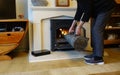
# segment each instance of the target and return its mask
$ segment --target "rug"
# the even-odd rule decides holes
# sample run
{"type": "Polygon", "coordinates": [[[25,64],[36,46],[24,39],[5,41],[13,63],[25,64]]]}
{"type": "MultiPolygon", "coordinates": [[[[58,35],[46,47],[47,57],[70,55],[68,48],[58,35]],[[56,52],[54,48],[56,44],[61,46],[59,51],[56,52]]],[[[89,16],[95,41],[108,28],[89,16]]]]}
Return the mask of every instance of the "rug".
{"type": "Polygon", "coordinates": [[[120,71],[116,71],[114,72],[108,72],[102,73],[90,74],[88,75],[120,75],[120,71]]]}
{"type": "Polygon", "coordinates": [[[99,66],[95,66],[91,65],[93,66],[89,65],[88,66],[86,65],[87,66],[74,67],[60,68],[55,69],[41,70],[32,71],[24,72],[9,73],[3,73],[1,74],[0,72],[0,75],[120,75],[120,67],[117,65],[120,65],[119,61],[118,63],[115,63],[114,65],[114,63],[102,65],[101,66],[97,65],[99,66]],[[104,70],[103,68],[104,66],[104,70]]]}

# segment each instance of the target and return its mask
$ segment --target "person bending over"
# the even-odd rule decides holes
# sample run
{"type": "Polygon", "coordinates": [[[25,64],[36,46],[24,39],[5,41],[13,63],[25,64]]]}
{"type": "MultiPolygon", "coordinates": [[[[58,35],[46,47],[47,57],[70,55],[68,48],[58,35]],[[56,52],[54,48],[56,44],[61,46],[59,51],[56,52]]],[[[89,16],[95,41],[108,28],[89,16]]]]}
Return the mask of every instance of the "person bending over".
{"type": "Polygon", "coordinates": [[[81,29],[85,22],[88,22],[90,18],[92,18],[91,33],[91,39],[93,51],[92,54],[84,56],[85,62],[88,64],[104,64],[103,56],[104,52],[104,40],[103,35],[107,21],[109,20],[113,10],[116,4],[117,3],[113,0],[77,0],[77,8],[75,16],[71,26],[69,29],[69,33],[75,32],[76,35],[80,35],[81,33],[81,29]],[[75,25],[77,24],[77,26],[75,25]],[[76,26],[76,29],[75,27],[76,26]]]}

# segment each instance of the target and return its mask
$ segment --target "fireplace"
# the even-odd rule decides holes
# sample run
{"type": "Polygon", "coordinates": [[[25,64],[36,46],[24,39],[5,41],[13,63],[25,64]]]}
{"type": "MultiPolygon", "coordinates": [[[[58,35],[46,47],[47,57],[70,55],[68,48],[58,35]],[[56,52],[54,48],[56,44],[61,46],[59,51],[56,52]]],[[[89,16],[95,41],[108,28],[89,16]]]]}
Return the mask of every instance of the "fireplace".
{"type": "MultiPolygon", "coordinates": [[[[51,35],[50,33],[51,37],[51,42],[50,40],[51,44],[51,49],[52,51],[56,51],[61,50],[59,51],[63,50],[61,51],[70,50],[74,50],[74,48],[68,43],[64,37],[64,35],[68,34],[69,29],[72,23],[73,19],[50,19],[50,31],[51,35]]],[[[81,36],[82,36],[86,37],[86,29],[83,27],[82,26],[81,32],[81,36]]]]}
{"type": "MultiPolygon", "coordinates": [[[[66,7],[62,7],[48,6],[44,7],[36,6],[32,6],[31,2],[32,1],[28,0],[28,12],[29,24],[30,22],[29,27],[29,34],[30,50],[29,61],[31,62],[38,61],[42,60],[41,57],[34,57],[31,55],[31,51],[43,50],[45,49],[50,50],[52,49],[51,40],[52,36],[51,38],[51,29],[50,22],[51,24],[50,19],[51,21],[57,18],[58,19],[59,17],[63,19],[64,19],[63,16],[64,18],[65,16],[65,20],[67,16],[67,19],[72,20],[74,16],[76,9],[76,7],[74,6],[66,7]]],[[[85,24],[84,27],[86,30],[86,37],[90,38],[89,39],[91,38],[90,35],[91,37],[90,32],[90,22],[89,22],[85,24]]],[[[91,50],[90,39],[88,45],[86,48],[86,50],[91,50]]],[[[51,0],[49,1],[50,3],[54,1],[55,0],[51,0]]],[[[70,23],[69,23],[70,25],[72,24],[70,23]]],[[[66,26],[68,26],[67,24],[66,26]]],[[[54,51],[53,53],[55,53],[54,51]]],[[[53,58],[55,58],[54,56],[53,58]]],[[[59,33],[59,30],[58,31],[59,33]]]]}
{"type": "Polygon", "coordinates": [[[67,34],[69,29],[71,25],[73,20],[71,19],[51,19],[50,22],[50,27],[51,31],[50,29],[51,35],[51,50],[54,51],[58,50],[56,51],[61,50],[74,50],[74,48],[64,39],[64,35],[66,35],[67,34]]]}

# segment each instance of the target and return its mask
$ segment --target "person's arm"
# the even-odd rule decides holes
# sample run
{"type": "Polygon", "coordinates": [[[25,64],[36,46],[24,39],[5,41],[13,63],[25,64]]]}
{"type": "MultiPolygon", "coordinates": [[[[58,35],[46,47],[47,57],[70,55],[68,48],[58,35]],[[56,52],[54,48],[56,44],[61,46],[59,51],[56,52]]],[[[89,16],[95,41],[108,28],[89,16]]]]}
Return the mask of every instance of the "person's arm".
{"type": "MultiPolygon", "coordinates": [[[[79,23],[77,25],[75,32],[76,35],[81,35],[81,29],[85,22],[88,22],[90,18],[92,9],[91,6],[88,5],[88,9],[87,7],[86,10],[84,10],[81,16],[79,23]],[[90,7],[90,8],[89,9],[89,7],[90,7]]],[[[81,9],[81,11],[82,11],[82,10],[81,9]]]]}
{"type": "Polygon", "coordinates": [[[79,21],[82,14],[81,7],[79,6],[79,2],[78,1],[80,0],[77,0],[77,9],[75,14],[74,19],[72,23],[70,28],[69,29],[69,33],[71,33],[75,32],[75,25],[77,25],[78,21],[79,21]]]}
{"type": "Polygon", "coordinates": [[[77,35],[80,35],[81,33],[81,29],[84,23],[89,21],[89,19],[91,15],[91,8],[88,8],[92,6],[90,5],[85,4],[87,5],[87,9],[85,5],[85,9],[84,11],[82,7],[84,6],[81,6],[80,2],[81,3],[79,0],[77,0],[77,8],[76,13],[74,19],[74,20],[69,30],[69,33],[71,33],[75,31],[76,36],[77,35]],[[75,30],[74,28],[76,24],[77,24],[77,26],[75,30]],[[79,23],[78,24],[78,22],[79,22],[79,23]]]}
{"type": "Polygon", "coordinates": [[[71,27],[69,29],[69,33],[73,33],[75,29],[74,30],[76,23],[77,25],[77,21],[75,20],[73,20],[71,27]]]}
{"type": "Polygon", "coordinates": [[[80,21],[77,26],[75,31],[75,35],[81,35],[81,29],[85,22],[84,21],[80,21]]]}

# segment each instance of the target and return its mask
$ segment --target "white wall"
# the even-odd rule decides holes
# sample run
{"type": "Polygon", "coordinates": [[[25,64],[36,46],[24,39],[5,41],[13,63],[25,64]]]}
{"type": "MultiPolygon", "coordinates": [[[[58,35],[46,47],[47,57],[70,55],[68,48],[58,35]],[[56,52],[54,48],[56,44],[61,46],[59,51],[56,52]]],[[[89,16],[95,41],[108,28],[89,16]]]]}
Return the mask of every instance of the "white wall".
{"type": "Polygon", "coordinates": [[[17,16],[17,19],[19,14],[23,14],[25,19],[26,18],[28,17],[28,12],[27,14],[28,10],[28,4],[27,6],[28,2],[27,4],[28,0],[16,0],[16,18],[17,16]]]}
{"type": "MultiPolygon", "coordinates": [[[[18,16],[19,14],[23,14],[25,19],[29,18],[28,17],[28,0],[16,0],[16,16],[18,20],[18,16]]],[[[15,51],[28,51],[29,49],[29,40],[28,31],[26,35],[24,38],[21,42],[19,46],[17,47],[15,51]]]]}

